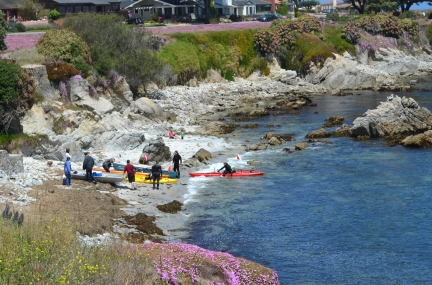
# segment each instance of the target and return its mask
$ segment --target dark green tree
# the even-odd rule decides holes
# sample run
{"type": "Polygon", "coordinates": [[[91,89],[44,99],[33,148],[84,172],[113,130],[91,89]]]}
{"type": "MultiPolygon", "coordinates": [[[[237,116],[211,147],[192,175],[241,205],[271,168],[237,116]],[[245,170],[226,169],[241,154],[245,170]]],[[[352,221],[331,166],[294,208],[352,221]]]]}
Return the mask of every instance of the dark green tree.
{"type": "Polygon", "coordinates": [[[350,0],[350,2],[357,11],[360,14],[364,14],[365,10],[366,1],[368,0],[350,0]]]}
{"type": "Polygon", "coordinates": [[[34,82],[29,76],[25,70],[23,69],[13,61],[5,59],[0,59],[0,131],[7,133],[9,129],[10,125],[13,120],[21,117],[25,111],[32,107],[35,101],[36,93],[34,82]]]}
{"type": "Polygon", "coordinates": [[[310,10],[315,6],[319,4],[319,2],[314,0],[305,0],[307,1],[303,1],[299,3],[300,7],[307,8],[305,9],[310,10]]]}
{"type": "Polygon", "coordinates": [[[284,16],[286,16],[288,12],[288,7],[286,2],[282,2],[278,9],[276,9],[276,12],[284,16]]]}
{"type": "Polygon", "coordinates": [[[367,0],[366,3],[365,10],[368,14],[373,12],[376,14],[382,12],[391,12],[397,10],[398,6],[398,2],[395,0],[394,1],[390,0],[367,0]]]}
{"type": "Polygon", "coordinates": [[[4,13],[0,10],[0,51],[6,50],[7,48],[5,41],[6,34],[8,29],[8,27],[4,19],[5,17],[4,13]]]}

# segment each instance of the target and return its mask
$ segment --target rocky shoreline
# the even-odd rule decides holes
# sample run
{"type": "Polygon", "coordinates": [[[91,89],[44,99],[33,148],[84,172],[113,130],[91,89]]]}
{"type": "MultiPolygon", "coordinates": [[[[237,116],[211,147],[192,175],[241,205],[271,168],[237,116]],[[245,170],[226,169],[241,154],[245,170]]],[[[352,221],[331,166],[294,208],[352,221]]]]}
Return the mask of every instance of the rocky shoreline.
{"type": "MultiPolygon", "coordinates": [[[[97,90],[97,96],[90,96],[90,83],[79,77],[71,78],[67,83],[67,95],[63,94],[48,81],[44,67],[35,65],[25,66],[37,81],[39,93],[44,95],[44,101],[35,105],[20,122],[24,132],[37,138],[39,143],[36,147],[22,146],[18,149],[23,157],[23,170],[12,174],[0,169],[0,184],[5,186],[0,196],[1,204],[12,203],[18,207],[24,207],[35,200],[29,194],[35,186],[42,185],[49,180],[60,181],[61,163],[64,159],[64,151],[67,147],[71,149],[73,168],[80,170],[84,151],[90,151],[99,167],[105,158],[115,157],[117,162],[124,163],[128,158],[136,165],[149,145],[160,139],[168,149],[161,157],[165,169],[168,165],[174,151],[178,149],[184,160],[183,175],[179,183],[173,186],[165,186],[161,192],[152,191],[149,185],[142,185],[136,193],[127,189],[127,183],[120,184],[114,194],[129,204],[121,209],[130,216],[142,211],[151,216],[156,216],[156,224],[167,233],[177,232],[188,216],[181,214],[163,214],[155,207],[176,200],[182,203],[188,199],[186,171],[198,170],[209,162],[197,154],[201,149],[217,154],[219,159],[244,151],[264,149],[266,145],[252,144],[246,147],[224,139],[224,134],[231,132],[236,126],[223,120],[225,116],[231,116],[240,121],[267,115],[271,112],[297,112],[304,106],[313,104],[307,95],[329,93],[340,96],[361,89],[388,90],[412,89],[416,81],[409,78],[432,73],[432,57],[421,50],[409,55],[397,50],[379,49],[373,58],[359,52],[356,58],[347,53],[327,60],[322,68],[311,68],[310,74],[305,78],[298,77],[295,71],[282,70],[274,59],[270,59],[270,76],[264,76],[256,72],[246,79],[236,78],[234,82],[225,81],[216,71],[209,72],[209,76],[202,83],[192,79],[187,86],[171,86],[161,89],[154,85],[145,86],[146,96],[135,100],[125,79],[121,79],[105,90],[97,90]],[[185,140],[169,140],[166,135],[170,129],[177,133],[181,130],[186,132],[185,140]],[[48,166],[47,161],[54,161],[54,166],[48,166]]],[[[270,146],[291,138],[276,134],[268,136],[270,146]]],[[[126,232],[121,220],[116,227],[118,232],[126,232]]]]}

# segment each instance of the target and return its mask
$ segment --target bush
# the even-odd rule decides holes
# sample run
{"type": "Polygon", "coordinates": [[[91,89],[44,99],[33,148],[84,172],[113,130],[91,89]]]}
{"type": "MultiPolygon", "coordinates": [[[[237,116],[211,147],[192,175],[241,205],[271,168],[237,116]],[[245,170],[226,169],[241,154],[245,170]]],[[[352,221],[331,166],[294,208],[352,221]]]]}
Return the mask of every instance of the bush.
{"type": "Polygon", "coordinates": [[[0,59],[0,130],[7,134],[11,121],[23,115],[25,111],[32,107],[36,98],[36,91],[34,81],[29,76],[24,69],[11,60],[0,59]]]}
{"type": "Polygon", "coordinates": [[[161,42],[160,38],[153,36],[144,29],[123,24],[123,18],[113,14],[107,15],[85,13],[81,13],[76,16],[66,18],[62,27],[69,29],[75,33],[87,43],[91,51],[92,57],[92,64],[96,71],[103,76],[108,74],[109,71],[114,69],[120,74],[126,77],[134,93],[137,94],[138,87],[142,84],[152,81],[159,85],[167,84],[171,79],[169,72],[164,74],[164,76],[160,76],[159,70],[167,70],[164,62],[157,57],[156,53],[156,49],[161,47],[161,42]]]}
{"type": "Polygon", "coordinates": [[[64,81],[75,75],[79,74],[79,71],[72,65],[64,63],[47,63],[46,66],[48,77],[49,80],[58,82],[60,81],[64,81]]]}
{"type": "Polygon", "coordinates": [[[282,2],[279,8],[275,10],[277,11],[276,12],[284,16],[287,16],[288,12],[288,7],[286,2],[282,2]]]}
{"type": "Polygon", "coordinates": [[[348,42],[352,44],[356,44],[359,42],[361,34],[360,35],[361,30],[357,25],[357,24],[353,22],[349,22],[344,26],[343,30],[343,34],[342,37],[348,42]]]}
{"type": "Polygon", "coordinates": [[[315,31],[316,32],[321,32],[321,24],[319,19],[313,16],[304,16],[306,17],[301,17],[298,21],[302,23],[303,25],[303,32],[308,33],[315,31]]]}
{"type": "Polygon", "coordinates": [[[59,19],[61,14],[55,9],[54,9],[50,11],[48,15],[48,20],[51,22],[56,20],[59,19]]]}
{"type": "Polygon", "coordinates": [[[17,31],[20,32],[26,32],[27,29],[26,28],[22,23],[16,23],[16,24],[15,26],[17,31]]]}
{"type": "Polygon", "coordinates": [[[398,18],[388,13],[379,13],[373,17],[375,21],[376,21],[380,24],[381,28],[381,34],[387,37],[392,37],[399,38],[399,37],[402,33],[402,29],[398,18]]]}
{"type": "Polygon", "coordinates": [[[419,26],[418,22],[415,22],[408,18],[405,18],[400,21],[402,29],[406,31],[411,35],[415,35],[419,34],[419,26]]]}
{"type": "Polygon", "coordinates": [[[8,27],[5,21],[4,20],[5,16],[3,12],[0,9],[0,51],[6,50],[7,48],[6,44],[4,40],[6,36],[6,33],[8,29],[8,27]]]}
{"type": "Polygon", "coordinates": [[[327,13],[326,18],[326,20],[338,21],[340,17],[338,13],[336,12],[330,12],[332,13],[327,13]]]}
{"type": "Polygon", "coordinates": [[[87,44],[78,36],[73,32],[69,30],[50,30],[43,35],[37,44],[38,52],[43,55],[56,60],[60,60],[69,63],[74,64],[87,63],[91,63],[90,50],[87,44]]]}
{"type": "Polygon", "coordinates": [[[406,11],[402,13],[401,13],[398,18],[402,20],[403,19],[407,19],[416,20],[417,18],[417,14],[413,11],[406,11]]]}

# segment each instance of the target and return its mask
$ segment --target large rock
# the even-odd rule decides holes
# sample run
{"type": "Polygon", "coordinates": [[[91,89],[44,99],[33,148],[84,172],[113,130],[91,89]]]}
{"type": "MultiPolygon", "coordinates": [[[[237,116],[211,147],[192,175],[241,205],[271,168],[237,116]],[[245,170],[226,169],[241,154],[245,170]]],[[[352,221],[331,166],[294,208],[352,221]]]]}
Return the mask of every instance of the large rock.
{"type": "Polygon", "coordinates": [[[376,109],[367,111],[363,116],[355,119],[351,128],[352,134],[355,137],[362,136],[374,138],[380,137],[391,138],[401,136],[405,136],[423,133],[428,130],[432,129],[432,116],[429,110],[419,106],[417,102],[414,99],[405,97],[401,98],[396,95],[391,95],[392,99],[381,103],[376,109]]]}
{"type": "Polygon", "coordinates": [[[194,158],[198,160],[199,162],[204,163],[212,158],[212,156],[210,152],[202,148],[196,153],[196,154],[191,157],[194,158]]]}
{"type": "Polygon", "coordinates": [[[331,135],[326,129],[322,128],[321,129],[314,131],[311,132],[306,135],[306,138],[310,139],[323,138],[327,138],[331,136],[331,135]]]}
{"type": "Polygon", "coordinates": [[[24,169],[23,160],[23,155],[19,154],[10,154],[5,150],[0,150],[0,172],[2,172],[9,176],[13,176],[20,173],[23,173],[24,169]]]}
{"type": "Polygon", "coordinates": [[[26,69],[32,79],[34,79],[36,88],[38,95],[43,97],[45,101],[51,101],[58,100],[59,96],[59,92],[55,89],[50,81],[49,81],[46,68],[44,65],[29,64],[27,65],[23,65],[22,68],[26,69]]]}
{"type": "Polygon", "coordinates": [[[432,147],[432,129],[421,134],[406,137],[401,143],[403,145],[407,147],[432,147]]]}
{"type": "Polygon", "coordinates": [[[171,153],[169,147],[165,145],[165,144],[162,137],[158,137],[158,138],[151,140],[148,145],[147,145],[143,148],[142,153],[140,156],[139,161],[140,164],[148,164],[150,160],[154,162],[158,161],[159,162],[171,160],[171,153]],[[147,153],[147,160],[144,159],[144,157],[147,153]]]}
{"type": "Polygon", "coordinates": [[[138,113],[141,114],[146,117],[156,118],[160,118],[163,117],[163,111],[161,107],[153,101],[151,99],[144,97],[140,97],[142,98],[137,99],[134,103],[138,113]]]}
{"type": "Polygon", "coordinates": [[[67,88],[68,93],[73,104],[82,107],[99,115],[110,113],[115,109],[113,104],[108,100],[102,97],[94,96],[90,96],[90,89],[91,87],[87,80],[74,77],[68,81],[67,88]]]}

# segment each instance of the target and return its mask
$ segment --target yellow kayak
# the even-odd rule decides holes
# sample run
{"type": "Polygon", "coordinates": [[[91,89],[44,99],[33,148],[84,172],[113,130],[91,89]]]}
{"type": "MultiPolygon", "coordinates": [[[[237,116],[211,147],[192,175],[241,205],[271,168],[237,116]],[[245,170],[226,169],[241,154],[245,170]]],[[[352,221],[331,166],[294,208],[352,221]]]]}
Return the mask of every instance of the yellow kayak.
{"type": "MultiPolygon", "coordinates": [[[[140,183],[153,184],[153,180],[147,176],[138,175],[140,176],[135,175],[135,182],[140,183]]],[[[178,182],[178,179],[168,178],[162,178],[159,180],[159,184],[173,184],[178,182]]],[[[128,180],[127,176],[124,180],[128,180]]],[[[157,181],[154,182],[157,183],[157,181]]]]}

